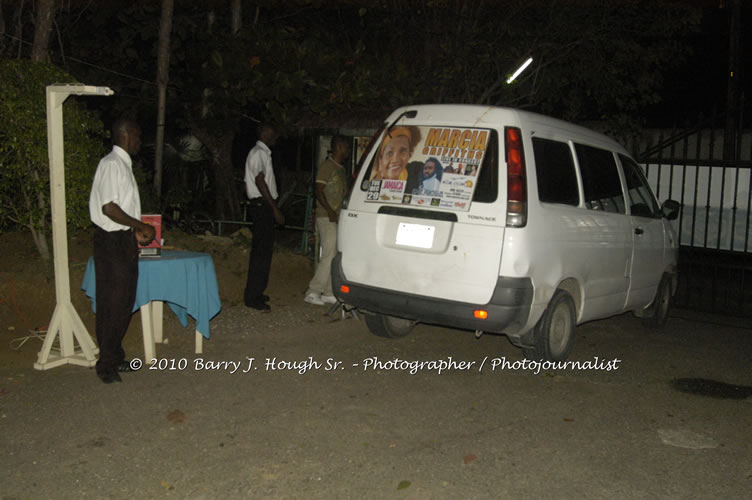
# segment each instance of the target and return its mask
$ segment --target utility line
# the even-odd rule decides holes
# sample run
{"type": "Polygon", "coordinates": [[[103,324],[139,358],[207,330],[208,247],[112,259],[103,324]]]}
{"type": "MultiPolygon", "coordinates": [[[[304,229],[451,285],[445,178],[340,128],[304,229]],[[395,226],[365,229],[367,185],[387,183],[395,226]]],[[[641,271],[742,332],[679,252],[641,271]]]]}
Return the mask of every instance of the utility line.
{"type": "Polygon", "coordinates": [[[107,72],[126,78],[143,83],[155,86],[156,88],[157,84],[156,83],[149,81],[130,75],[120,72],[98,65],[91,63],[69,56],[66,59],[88,66],[107,72]]]}
{"type": "MultiPolygon", "coordinates": [[[[84,61],[74,57],[69,56],[64,59],[69,60],[107,72],[126,78],[143,83],[155,86],[157,86],[156,83],[131,75],[130,75],[95,64],[84,61]]],[[[18,42],[28,45],[32,45],[32,43],[22,39],[18,38],[7,33],[3,33],[4,36],[18,42]]]]}
{"type": "MultiPolygon", "coordinates": [[[[158,85],[154,82],[149,81],[114,70],[95,64],[84,61],[74,57],[68,56],[66,59],[110,73],[129,79],[154,86],[158,85]]],[[[238,110],[231,110],[231,113],[251,120],[257,123],[261,121],[238,110]]],[[[136,96],[118,93],[119,97],[126,97],[151,102],[155,102],[154,99],[145,98],[142,96],[136,96]]],[[[3,33],[4,36],[11,39],[27,45],[32,45],[32,43],[22,39],[18,38],[7,33],[3,33]]],[[[185,102],[187,101],[179,100],[181,102],[185,102]]]]}

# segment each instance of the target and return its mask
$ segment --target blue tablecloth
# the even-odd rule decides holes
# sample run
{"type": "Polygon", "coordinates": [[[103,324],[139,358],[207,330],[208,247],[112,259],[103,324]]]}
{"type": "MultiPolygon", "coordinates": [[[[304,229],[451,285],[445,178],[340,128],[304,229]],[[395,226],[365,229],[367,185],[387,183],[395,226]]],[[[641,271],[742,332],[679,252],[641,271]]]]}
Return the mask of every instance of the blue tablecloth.
{"type": "MultiPolygon", "coordinates": [[[[187,326],[187,316],[191,316],[196,322],[196,329],[206,338],[210,337],[210,320],[220,312],[221,308],[215,270],[211,256],[205,253],[182,251],[163,250],[160,257],[144,257],[139,259],[139,276],[134,311],[151,301],[166,301],[184,327],[187,326]]],[[[81,286],[92,303],[92,308],[96,313],[96,284],[94,258],[90,256],[81,286]]]]}

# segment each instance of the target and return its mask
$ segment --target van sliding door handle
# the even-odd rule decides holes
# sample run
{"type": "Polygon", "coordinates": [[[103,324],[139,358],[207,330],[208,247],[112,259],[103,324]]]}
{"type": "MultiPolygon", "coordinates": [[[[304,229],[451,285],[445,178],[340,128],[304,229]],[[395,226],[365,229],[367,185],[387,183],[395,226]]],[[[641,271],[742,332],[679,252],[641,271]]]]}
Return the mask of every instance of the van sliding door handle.
{"type": "Polygon", "coordinates": [[[644,230],[640,227],[636,227],[634,231],[635,234],[640,235],[644,233],[644,230]]]}

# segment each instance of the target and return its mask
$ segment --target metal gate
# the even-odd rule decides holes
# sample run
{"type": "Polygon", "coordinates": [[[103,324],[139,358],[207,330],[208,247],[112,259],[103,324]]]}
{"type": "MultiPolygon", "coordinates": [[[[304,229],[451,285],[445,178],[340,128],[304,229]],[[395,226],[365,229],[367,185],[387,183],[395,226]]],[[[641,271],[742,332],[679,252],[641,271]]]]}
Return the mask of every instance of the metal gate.
{"type": "Polygon", "coordinates": [[[724,159],[724,143],[723,130],[716,127],[716,116],[705,122],[701,117],[697,126],[683,130],[657,131],[647,134],[633,151],[643,151],[635,156],[643,166],[649,181],[659,200],[673,199],[683,204],[676,228],[680,240],[679,281],[675,304],[679,307],[738,316],[752,317],[752,166],[752,133],[743,133],[740,128],[734,142],[736,146],[730,159],[724,159]]]}

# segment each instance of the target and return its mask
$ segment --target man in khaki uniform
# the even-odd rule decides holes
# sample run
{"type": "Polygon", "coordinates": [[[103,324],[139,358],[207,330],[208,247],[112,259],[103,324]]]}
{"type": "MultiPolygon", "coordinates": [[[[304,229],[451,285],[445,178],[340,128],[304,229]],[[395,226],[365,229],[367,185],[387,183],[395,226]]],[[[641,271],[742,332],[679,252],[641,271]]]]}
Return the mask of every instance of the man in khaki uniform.
{"type": "Polygon", "coordinates": [[[343,136],[337,135],[332,138],[330,156],[320,165],[317,173],[315,186],[316,204],[316,224],[322,249],[322,253],[313,278],[310,283],[304,299],[306,302],[317,305],[333,304],[338,301],[333,295],[330,270],[332,261],[336,252],[337,224],[339,213],[347,191],[347,176],[343,164],[351,152],[350,140],[343,136]]]}

